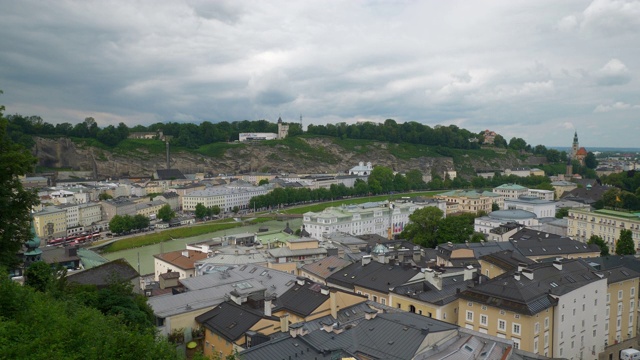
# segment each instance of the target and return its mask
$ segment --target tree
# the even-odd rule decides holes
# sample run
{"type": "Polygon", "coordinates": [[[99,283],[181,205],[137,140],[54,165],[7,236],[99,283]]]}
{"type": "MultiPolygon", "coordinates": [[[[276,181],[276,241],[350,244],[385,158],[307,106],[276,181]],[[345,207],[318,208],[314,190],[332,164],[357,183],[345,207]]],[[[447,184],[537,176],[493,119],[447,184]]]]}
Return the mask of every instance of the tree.
{"type": "Polygon", "coordinates": [[[220,214],[221,210],[219,206],[218,205],[214,205],[214,206],[207,208],[208,212],[207,212],[209,216],[216,215],[220,214]]]}
{"type": "Polygon", "coordinates": [[[237,214],[239,211],[240,210],[238,206],[234,206],[232,209],[232,212],[235,214],[237,214]]]}
{"type": "Polygon", "coordinates": [[[124,216],[120,215],[115,215],[111,220],[109,223],[109,228],[111,232],[118,234],[122,233],[126,231],[130,231],[131,229],[126,218],[127,215],[124,216]]]}
{"type": "Polygon", "coordinates": [[[102,192],[104,193],[100,193],[98,198],[99,198],[100,201],[108,200],[109,199],[113,199],[113,195],[112,197],[110,194],[106,193],[102,192]]]}
{"type": "Polygon", "coordinates": [[[443,211],[436,207],[430,206],[415,211],[409,217],[410,222],[405,227],[400,236],[403,238],[411,240],[414,243],[427,247],[434,248],[437,244],[436,234],[438,230],[438,225],[444,214],[443,211]]]}
{"type": "Polygon", "coordinates": [[[493,201],[491,211],[496,211],[500,210],[500,206],[496,203],[494,202],[493,201]]]}
{"type": "Polygon", "coordinates": [[[598,161],[597,161],[594,153],[589,151],[584,160],[585,166],[590,169],[596,169],[598,165],[598,161]]]}
{"type": "Polygon", "coordinates": [[[161,207],[157,214],[158,217],[164,221],[167,222],[174,218],[175,218],[176,214],[175,213],[171,208],[169,204],[165,204],[165,205],[161,207]]]}
{"type": "Polygon", "coordinates": [[[555,215],[556,218],[561,219],[568,216],[569,208],[561,208],[559,209],[558,209],[555,215]]]}
{"type": "Polygon", "coordinates": [[[479,232],[474,232],[471,238],[470,242],[472,242],[476,243],[484,241],[486,239],[484,234],[479,232]]]}
{"type": "Polygon", "coordinates": [[[605,242],[601,237],[596,235],[592,235],[588,241],[588,244],[595,244],[599,246],[601,253],[600,251],[600,256],[608,256],[609,254],[609,248],[605,242]]]}
{"type": "Polygon", "coordinates": [[[464,213],[462,214],[453,216],[449,216],[439,221],[437,233],[437,243],[443,243],[449,242],[456,243],[463,243],[469,240],[474,231],[474,214],[464,213]]]}
{"type": "Polygon", "coordinates": [[[150,219],[144,215],[138,214],[133,217],[132,221],[133,225],[133,228],[138,229],[143,229],[148,227],[150,223],[150,219]]]}
{"type": "Polygon", "coordinates": [[[38,261],[31,264],[25,271],[25,285],[29,286],[35,290],[42,292],[46,292],[50,287],[54,279],[54,275],[52,269],[50,265],[42,261],[38,261]]]}
{"type": "Polygon", "coordinates": [[[7,131],[8,122],[3,116],[4,106],[0,106],[0,210],[0,266],[12,267],[16,265],[19,259],[16,255],[24,243],[33,237],[30,227],[31,216],[30,211],[39,201],[36,193],[23,188],[18,176],[24,175],[33,169],[37,161],[27,150],[11,141],[8,136],[7,131]]]}
{"type": "Polygon", "coordinates": [[[389,168],[382,166],[375,166],[371,172],[368,178],[369,186],[372,192],[377,193],[387,193],[393,190],[394,180],[393,171],[389,168]]]}
{"type": "Polygon", "coordinates": [[[635,244],[632,238],[632,231],[627,229],[620,230],[620,236],[616,244],[615,254],[620,255],[634,255],[636,252],[635,248],[635,244]]]}
{"type": "Polygon", "coordinates": [[[195,209],[195,214],[196,218],[201,219],[202,219],[208,215],[208,209],[201,203],[197,203],[195,209]]]}
{"type": "Polygon", "coordinates": [[[269,184],[269,180],[267,179],[262,179],[258,182],[258,186],[265,185],[269,184]]]}

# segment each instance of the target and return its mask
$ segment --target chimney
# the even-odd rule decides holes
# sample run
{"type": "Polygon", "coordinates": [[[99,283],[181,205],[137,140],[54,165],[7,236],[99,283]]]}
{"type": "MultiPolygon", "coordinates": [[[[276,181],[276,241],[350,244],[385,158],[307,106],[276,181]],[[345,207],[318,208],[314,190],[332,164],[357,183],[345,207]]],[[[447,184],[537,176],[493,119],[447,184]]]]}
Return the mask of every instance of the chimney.
{"type": "Polygon", "coordinates": [[[404,253],[405,249],[399,249],[398,252],[398,260],[399,264],[402,264],[404,261],[405,255],[404,253]]]}
{"type": "Polygon", "coordinates": [[[471,265],[467,265],[464,270],[464,280],[470,280],[473,278],[473,274],[478,271],[471,265]]]}
{"type": "Polygon", "coordinates": [[[362,258],[362,266],[365,266],[371,262],[372,258],[372,256],[370,255],[364,255],[362,258]]]}
{"type": "Polygon", "coordinates": [[[524,263],[518,263],[517,271],[520,272],[521,272],[528,266],[524,263]]]}
{"type": "Polygon", "coordinates": [[[342,326],[340,326],[339,324],[335,327],[334,327],[333,331],[335,334],[339,334],[343,332],[344,332],[345,328],[342,326]]]}
{"type": "Polygon", "coordinates": [[[366,311],[365,309],[365,319],[368,320],[374,319],[377,315],[379,313],[375,310],[371,309],[367,309],[366,311]]]}
{"type": "Polygon", "coordinates": [[[305,284],[305,278],[300,276],[296,277],[296,283],[301,286],[304,286],[305,284]]]}
{"type": "Polygon", "coordinates": [[[527,279],[532,280],[533,280],[534,276],[533,271],[530,269],[526,268],[522,270],[521,274],[527,278],[527,279]]]}
{"type": "Polygon", "coordinates": [[[553,266],[558,270],[562,271],[563,267],[562,262],[559,260],[554,260],[553,262],[553,266]]]}
{"type": "Polygon", "coordinates": [[[332,289],[329,293],[330,299],[330,306],[331,316],[335,319],[337,319],[338,315],[337,313],[338,309],[337,302],[337,291],[332,289]]]}
{"type": "Polygon", "coordinates": [[[289,332],[289,319],[288,321],[289,314],[285,314],[281,317],[280,318],[280,331],[284,333],[289,332]]]}
{"type": "Polygon", "coordinates": [[[419,262],[421,257],[421,253],[420,250],[414,250],[413,253],[413,261],[417,263],[418,262],[419,262]]]}
{"type": "Polygon", "coordinates": [[[182,252],[182,256],[185,257],[189,258],[189,251],[187,250],[183,250],[182,252]]]}
{"type": "Polygon", "coordinates": [[[264,300],[264,315],[267,316],[272,316],[272,303],[273,299],[271,296],[267,296],[264,300]]]}
{"type": "Polygon", "coordinates": [[[322,295],[329,295],[329,287],[325,286],[321,286],[320,291],[322,295]]]}
{"type": "Polygon", "coordinates": [[[291,324],[289,327],[289,333],[292,338],[296,338],[298,336],[302,336],[306,334],[306,331],[304,330],[303,323],[301,322],[299,323],[291,324]]]}
{"type": "Polygon", "coordinates": [[[514,278],[516,281],[520,281],[521,277],[520,273],[519,272],[515,272],[517,273],[514,273],[514,278]]]}
{"type": "Polygon", "coordinates": [[[334,323],[327,320],[325,320],[325,321],[321,323],[322,327],[322,331],[323,330],[328,333],[333,331],[334,323]]]}
{"type": "Polygon", "coordinates": [[[422,269],[424,273],[424,279],[430,283],[433,283],[433,281],[435,274],[434,270],[430,268],[424,268],[426,269],[422,269]]]}

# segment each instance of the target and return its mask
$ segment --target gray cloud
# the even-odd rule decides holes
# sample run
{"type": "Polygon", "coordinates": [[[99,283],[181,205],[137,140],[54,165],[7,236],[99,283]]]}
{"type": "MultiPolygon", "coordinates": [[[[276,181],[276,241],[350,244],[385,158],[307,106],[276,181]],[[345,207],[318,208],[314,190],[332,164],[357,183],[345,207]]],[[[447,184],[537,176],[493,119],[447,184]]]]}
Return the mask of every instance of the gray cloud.
{"type": "Polygon", "coordinates": [[[36,114],[51,122],[77,122],[91,115],[103,126],[122,121],[130,125],[166,121],[189,122],[258,119],[296,121],[301,113],[306,123],[392,119],[430,124],[454,124],[476,131],[492,129],[507,137],[522,137],[532,144],[568,145],[576,128],[584,145],[635,146],[633,131],[623,131],[634,119],[631,111],[612,111],[616,104],[635,104],[640,52],[633,44],[638,43],[638,1],[539,1],[521,4],[506,0],[487,3],[465,2],[328,2],[167,0],[107,3],[99,1],[55,2],[1,0],[0,87],[6,92],[0,99],[10,113],[36,114]]]}

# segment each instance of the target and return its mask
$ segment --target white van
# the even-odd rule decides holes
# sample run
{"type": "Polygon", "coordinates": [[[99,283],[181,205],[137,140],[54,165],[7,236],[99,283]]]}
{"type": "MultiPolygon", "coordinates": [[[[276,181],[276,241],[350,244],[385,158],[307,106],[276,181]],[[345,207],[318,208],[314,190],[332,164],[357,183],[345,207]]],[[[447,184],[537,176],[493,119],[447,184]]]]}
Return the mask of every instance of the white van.
{"type": "Polygon", "coordinates": [[[623,360],[640,360],[640,351],[635,349],[629,348],[630,349],[625,349],[621,350],[620,355],[620,359],[623,360]]]}

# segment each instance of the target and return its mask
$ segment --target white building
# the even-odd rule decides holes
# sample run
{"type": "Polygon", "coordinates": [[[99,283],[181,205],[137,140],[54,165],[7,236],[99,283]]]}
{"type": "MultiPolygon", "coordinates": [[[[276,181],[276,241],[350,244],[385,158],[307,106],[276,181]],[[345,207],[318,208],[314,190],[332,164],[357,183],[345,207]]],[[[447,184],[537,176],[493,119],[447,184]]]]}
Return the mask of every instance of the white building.
{"type": "Polygon", "coordinates": [[[78,205],[78,221],[79,225],[86,227],[99,222],[102,220],[102,211],[100,203],[88,203],[84,204],[78,205]]]}
{"type": "Polygon", "coordinates": [[[346,233],[351,235],[374,234],[386,237],[400,233],[409,221],[409,216],[416,210],[423,207],[413,203],[392,203],[382,202],[380,203],[369,203],[336,207],[330,207],[318,213],[312,212],[308,212],[304,214],[303,225],[312,238],[321,239],[323,235],[338,232],[346,233]]]}
{"type": "Polygon", "coordinates": [[[274,133],[239,133],[239,141],[242,142],[260,140],[273,140],[278,139],[278,134],[274,133]]]}
{"type": "Polygon", "coordinates": [[[489,234],[490,230],[499,227],[499,226],[510,222],[514,222],[527,227],[534,227],[539,225],[539,222],[535,214],[531,212],[523,210],[501,210],[490,212],[487,216],[479,217],[474,220],[474,231],[485,234],[489,234]]]}
{"type": "Polygon", "coordinates": [[[529,190],[529,196],[534,196],[540,199],[544,200],[553,201],[554,199],[555,192],[552,190],[531,189],[529,189],[529,190]]]}
{"type": "Polygon", "coordinates": [[[509,198],[504,200],[504,205],[505,209],[510,210],[523,210],[534,213],[538,218],[550,217],[554,217],[556,212],[556,204],[552,201],[546,200],[542,200],[536,197],[528,196],[522,196],[518,198],[509,198]]]}
{"type": "Polygon", "coordinates": [[[358,166],[353,167],[349,170],[349,174],[352,175],[366,176],[370,175],[372,170],[373,170],[373,167],[371,162],[367,162],[365,166],[365,162],[359,162],[358,166]]]}
{"type": "Polygon", "coordinates": [[[520,185],[514,184],[503,184],[493,189],[493,193],[501,195],[505,200],[511,198],[516,199],[521,196],[529,195],[529,189],[520,185]]]}
{"type": "Polygon", "coordinates": [[[183,196],[182,201],[182,206],[184,211],[195,211],[196,204],[200,203],[207,207],[217,206],[223,211],[230,211],[236,206],[240,209],[247,209],[250,201],[253,197],[266,194],[272,190],[272,187],[268,185],[253,187],[235,187],[231,188],[226,186],[208,188],[203,190],[197,190],[183,196]]]}

